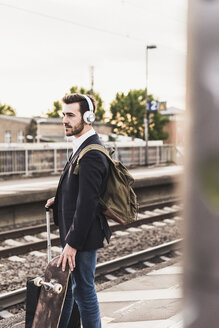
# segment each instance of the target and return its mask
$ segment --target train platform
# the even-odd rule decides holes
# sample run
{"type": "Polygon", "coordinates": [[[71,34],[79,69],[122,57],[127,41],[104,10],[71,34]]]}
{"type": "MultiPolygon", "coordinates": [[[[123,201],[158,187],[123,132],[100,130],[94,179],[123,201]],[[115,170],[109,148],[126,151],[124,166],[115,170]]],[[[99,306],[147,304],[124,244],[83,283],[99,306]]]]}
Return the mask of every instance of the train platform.
{"type": "MultiPolygon", "coordinates": [[[[123,282],[112,284],[112,287],[103,289],[97,293],[99,301],[101,314],[102,328],[183,328],[182,309],[182,266],[178,257],[177,260],[169,260],[169,265],[167,262],[155,265],[155,269],[149,267],[137,276],[130,274],[130,279],[123,282]]],[[[25,328],[25,312],[20,313],[11,318],[0,321],[0,328],[25,328]]],[[[150,267],[150,261],[146,264],[150,267]]]]}
{"type": "MultiPolygon", "coordinates": [[[[23,224],[29,224],[36,223],[45,218],[45,206],[46,200],[54,196],[55,196],[56,191],[59,180],[59,176],[44,176],[44,177],[7,180],[8,181],[0,181],[0,227],[9,226],[14,227],[23,224]]],[[[130,169],[130,173],[133,175],[134,179],[133,187],[138,199],[139,204],[156,202],[161,200],[164,201],[168,198],[180,197],[180,193],[179,188],[182,178],[183,169],[182,166],[170,165],[169,166],[155,167],[139,167],[134,169],[130,169]]]]}
{"type": "Polygon", "coordinates": [[[176,263],[160,269],[154,270],[147,274],[119,284],[98,293],[98,297],[100,304],[103,328],[179,328],[183,327],[182,318],[182,293],[181,289],[182,283],[182,267],[180,263],[176,263]]]}
{"type": "MultiPolygon", "coordinates": [[[[43,177],[31,178],[18,179],[6,180],[0,180],[0,198],[7,195],[11,196],[15,194],[26,192],[33,192],[47,190],[52,188],[56,188],[59,180],[59,176],[49,176],[47,177],[43,177]]],[[[182,166],[170,165],[171,166],[153,167],[140,167],[133,169],[129,170],[133,176],[135,180],[141,180],[141,179],[158,177],[167,176],[174,176],[182,173],[183,171],[182,166]]]]}

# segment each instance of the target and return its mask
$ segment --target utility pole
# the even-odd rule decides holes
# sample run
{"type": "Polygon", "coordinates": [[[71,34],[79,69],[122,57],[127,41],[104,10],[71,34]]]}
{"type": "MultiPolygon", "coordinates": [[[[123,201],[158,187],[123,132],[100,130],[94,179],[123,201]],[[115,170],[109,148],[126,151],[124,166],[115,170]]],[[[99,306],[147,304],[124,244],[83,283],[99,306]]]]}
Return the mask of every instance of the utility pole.
{"type": "Polygon", "coordinates": [[[144,123],[145,127],[145,139],[146,143],[145,154],[145,162],[147,166],[149,164],[148,157],[148,139],[149,121],[149,113],[147,109],[147,104],[149,92],[148,94],[148,50],[151,49],[155,49],[158,47],[155,45],[146,45],[146,103],[144,123]]]}
{"type": "Polygon", "coordinates": [[[93,95],[94,92],[94,67],[92,64],[90,67],[90,75],[91,87],[91,91],[93,95]]]}

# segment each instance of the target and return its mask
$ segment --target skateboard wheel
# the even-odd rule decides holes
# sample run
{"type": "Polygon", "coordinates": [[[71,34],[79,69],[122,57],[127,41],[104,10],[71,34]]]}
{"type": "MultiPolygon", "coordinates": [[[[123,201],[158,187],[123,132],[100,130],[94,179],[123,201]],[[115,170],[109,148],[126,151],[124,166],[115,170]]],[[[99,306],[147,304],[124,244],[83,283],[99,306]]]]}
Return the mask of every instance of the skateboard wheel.
{"type": "Polygon", "coordinates": [[[54,293],[59,294],[62,292],[62,285],[60,284],[55,284],[53,288],[54,293]]]}
{"type": "Polygon", "coordinates": [[[41,287],[42,285],[43,280],[42,277],[36,277],[34,280],[34,285],[38,287],[41,287]]]}

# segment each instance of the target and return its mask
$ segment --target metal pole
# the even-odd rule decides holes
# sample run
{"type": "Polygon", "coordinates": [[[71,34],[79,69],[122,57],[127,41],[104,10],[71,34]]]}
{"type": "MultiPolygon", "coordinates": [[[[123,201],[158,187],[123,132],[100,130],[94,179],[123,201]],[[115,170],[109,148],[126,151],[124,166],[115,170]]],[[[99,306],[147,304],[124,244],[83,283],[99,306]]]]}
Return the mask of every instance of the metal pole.
{"type": "Polygon", "coordinates": [[[145,130],[145,139],[146,143],[145,156],[145,164],[147,165],[149,164],[148,153],[148,147],[149,123],[149,113],[147,108],[148,94],[149,96],[148,89],[148,50],[151,49],[155,49],[158,47],[155,45],[146,45],[146,97],[145,114],[144,122],[145,130]]]}
{"type": "Polygon", "coordinates": [[[145,110],[145,116],[144,120],[145,130],[145,139],[146,143],[145,154],[145,164],[148,165],[148,119],[147,114],[148,116],[147,107],[148,91],[148,48],[146,45],[146,93],[145,97],[146,101],[145,110]]]}
{"type": "Polygon", "coordinates": [[[90,66],[90,70],[91,84],[91,90],[93,96],[94,90],[94,66],[92,66],[94,65],[90,66]]]}
{"type": "Polygon", "coordinates": [[[47,233],[47,250],[48,260],[48,264],[51,260],[51,244],[50,229],[50,212],[48,207],[46,207],[46,217],[47,233]]]}

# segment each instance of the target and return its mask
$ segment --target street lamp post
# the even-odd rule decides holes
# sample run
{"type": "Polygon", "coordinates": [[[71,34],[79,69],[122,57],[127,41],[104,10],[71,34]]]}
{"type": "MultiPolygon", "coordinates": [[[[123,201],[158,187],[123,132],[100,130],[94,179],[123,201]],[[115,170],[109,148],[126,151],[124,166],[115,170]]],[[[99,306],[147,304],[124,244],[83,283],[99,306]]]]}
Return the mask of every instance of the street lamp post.
{"type": "Polygon", "coordinates": [[[151,49],[155,49],[158,47],[155,45],[146,45],[146,99],[145,116],[144,120],[145,132],[145,139],[146,143],[145,156],[145,162],[147,166],[149,164],[148,157],[148,140],[149,122],[149,113],[147,109],[147,102],[149,93],[148,92],[148,50],[151,49]]]}

